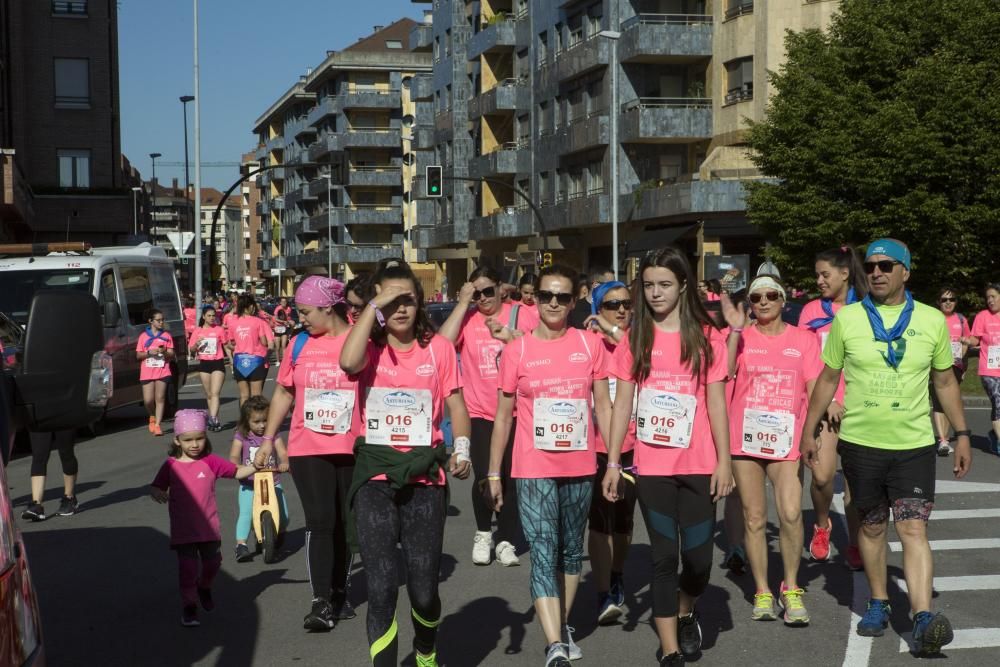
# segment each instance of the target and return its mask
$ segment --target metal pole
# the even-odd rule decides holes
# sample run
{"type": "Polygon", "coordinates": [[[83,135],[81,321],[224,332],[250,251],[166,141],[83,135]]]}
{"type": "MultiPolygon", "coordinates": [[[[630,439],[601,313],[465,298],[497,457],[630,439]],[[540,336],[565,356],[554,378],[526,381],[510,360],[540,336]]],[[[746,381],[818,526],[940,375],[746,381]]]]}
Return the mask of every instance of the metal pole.
{"type": "Polygon", "coordinates": [[[616,281],[619,276],[619,181],[618,156],[619,148],[618,139],[619,98],[618,87],[618,40],[614,38],[611,42],[612,51],[610,55],[611,67],[612,106],[610,124],[610,142],[611,198],[612,255],[613,273],[616,281]]]}
{"type": "Polygon", "coordinates": [[[193,0],[193,30],[194,34],[193,47],[194,111],[194,159],[195,163],[194,182],[195,191],[194,196],[195,207],[194,220],[195,287],[194,292],[196,314],[201,312],[203,287],[201,223],[201,172],[200,93],[199,50],[199,16],[198,12],[199,0],[193,0]]]}
{"type": "Polygon", "coordinates": [[[328,208],[327,212],[328,224],[328,278],[333,278],[332,269],[332,194],[332,174],[328,174],[324,177],[328,180],[328,208]]]}
{"type": "Polygon", "coordinates": [[[133,236],[137,236],[137,189],[133,187],[132,189],[133,199],[133,236]]]}
{"type": "Polygon", "coordinates": [[[155,168],[155,162],[156,158],[162,155],[159,153],[151,153],[150,155],[152,162],[152,184],[151,215],[153,219],[153,241],[154,245],[158,245],[158,241],[156,237],[158,232],[158,221],[155,216],[155,203],[157,184],[155,168]]]}

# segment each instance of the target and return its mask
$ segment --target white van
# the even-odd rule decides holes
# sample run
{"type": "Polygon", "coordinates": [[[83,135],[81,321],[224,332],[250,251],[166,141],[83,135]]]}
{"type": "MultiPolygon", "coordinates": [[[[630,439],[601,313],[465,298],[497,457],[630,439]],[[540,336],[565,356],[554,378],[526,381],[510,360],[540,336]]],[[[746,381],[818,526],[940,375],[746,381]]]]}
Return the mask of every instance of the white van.
{"type": "MultiPolygon", "coordinates": [[[[144,243],[138,246],[91,248],[77,252],[46,252],[45,246],[37,247],[32,255],[0,255],[0,311],[25,327],[34,294],[42,289],[69,289],[85,291],[97,299],[103,318],[105,350],[113,359],[113,395],[108,404],[107,410],[142,402],[142,394],[139,379],[140,363],[135,356],[139,335],[148,325],[145,316],[147,309],[155,308],[163,311],[166,328],[173,337],[176,353],[172,366],[174,381],[169,385],[167,412],[171,415],[177,406],[179,386],[183,386],[188,372],[187,347],[180,296],[175,276],[175,265],[161,247],[144,243]]],[[[65,322],[66,336],[73,336],[73,322],[65,322]]]]}

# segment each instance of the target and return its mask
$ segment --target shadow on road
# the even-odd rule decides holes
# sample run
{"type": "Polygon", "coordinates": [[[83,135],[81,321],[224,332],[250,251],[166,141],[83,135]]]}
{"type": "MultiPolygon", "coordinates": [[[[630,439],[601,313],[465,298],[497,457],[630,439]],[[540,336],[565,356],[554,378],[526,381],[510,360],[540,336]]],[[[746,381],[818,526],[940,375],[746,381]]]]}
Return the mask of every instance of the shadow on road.
{"type": "MultiPolygon", "coordinates": [[[[491,595],[474,600],[457,611],[445,617],[441,625],[438,657],[443,665],[475,665],[486,664],[490,655],[500,645],[505,630],[509,631],[509,643],[503,650],[505,655],[516,655],[521,653],[527,625],[533,622],[535,614],[532,606],[526,612],[519,612],[510,608],[508,601],[491,595]]],[[[538,660],[530,660],[533,663],[542,661],[541,647],[538,647],[538,660]]]]}

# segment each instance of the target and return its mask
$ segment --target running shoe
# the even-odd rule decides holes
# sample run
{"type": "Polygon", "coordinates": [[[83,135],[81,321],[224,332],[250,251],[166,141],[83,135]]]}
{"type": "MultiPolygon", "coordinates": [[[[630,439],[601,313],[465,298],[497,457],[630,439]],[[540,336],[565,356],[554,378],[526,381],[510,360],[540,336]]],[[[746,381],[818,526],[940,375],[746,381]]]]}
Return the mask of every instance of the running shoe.
{"type": "Polygon", "coordinates": [[[198,586],[197,590],[201,606],[206,612],[210,612],[215,609],[215,605],[211,590],[210,588],[205,588],[198,586]]]}
{"type": "Polygon", "coordinates": [[[995,432],[991,429],[988,433],[989,448],[991,452],[997,455],[1000,455],[1000,441],[997,436],[995,432]]]}
{"type": "Polygon", "coordinates": [[[846,564],[849,569],[853,571],[860,571],[864,568],[861,554],[858,545],[854,544],[850,544],[845,553],[846,564]]]}
{"type": "Polygon", "coordinates": [[[357,614],[353,606],[343,592],[339,595],[335,593],[331,600],[331,605],[334,611],[333,614],[334,619],[338,621],[343,620],[349,620],[355,618],[357,614]]]}
{"type": "Polygon", "coordinates": [[[491,533],[487,531],[476,531],[474,538],[474,543],[472,553],[472,560],[475,565],[488,565],[490,562],[491,553],[493,549],[493,545],[491,533]]]}
{"type": "Polygon", "coordinates": [[[947,440],[943,440],[938,443],[937,453],[939,457],[946,457],[952,454],[954,450],[950,444],[947,440]]]}
{"type": "Polygon", "coordinates": [[[63,496],[57,514],[59,516],[73,516],[76,512],[78,508],[78,502],[75,496],[63,496]]]}
{"type": "Polygon", "coordinates": [[[609,595],[616,605],[623,608],[625,601],[625,591],[623,578],[621,574],[612,572],[611,577],[609,595]]]}
{"type": "Polygon", "coordinates": [[[675,652],[661,657],[659,663],[660,667],[673,667],[686,664],[685,656],[679,652],[675,652]]]}
{"type": "Polygon", "coordinates": [[[857,634],[861,636],[878,637],[883,635],[885,629],[888,625],[891,612],[891,608],[888,600],[869,599],[867,609],[864,615],[857,625],[857,634]]]}
{"type": "Polygon", "coordinates": [[[933,614],[927,610],[915,614],[912,634],[915,653],[923,657],[938,655],[942,647],[953,641],[954,635],[950,622],[942,613],[933,614]]]}
{"type": "Polygon", "coordinates": [[[154,433],[154,426],[156,423],[155,417],[154,416],[150,416],[148,420],[148,429],[150,433],[154,433]]]}
{"type": "Polygon", "coordinates": [[[786,625],[795,626],[803,626],[808,625],[810,618],[802,600],[804,593],[803,589],[799,588],[789,589],[783,581],[779,590],[779,603],[783,611],[783,620],[786,625]]]}
{"type": "Polygon", "coordinates": [[[31,502],[21,515],[23,520],[29,520],[35,522],[43,521],[47,518],[44,512],[44,508],[39,502],[31,502]]]}
{"type": "Polygon", "coordinates": [[[155,423],[150,426],[151,433],[155,436],[163,436],[162,430],[160,425],[155,423]]]}
{"type": "Polygon", "coordinates": [[[495,547],[495,553],[497,561],[502,565],[506,567],[519,566],[520,562],[514,546],[509,541],[502,541],[495,547]]]}
{"type": "Polygon", "coordinates": [[[814,533],[810,543],[809,550],[813,559],[820,562],[828,560],[830,555],[830,535],[832,528],[832,522],[829,522],[829,527],[825,528],[814,525],[814,533]]]}
{"type": "Polygon", "coordinates": [[[416,667],[438,667],[438,663],[436,659],[436,652],[429,655],[423,655],[418,652],[415,652],[416,667]]]}
{"type": "Polygon", "coordinates": [[[702,633],[696,611],[692,611],[688,616],[678,616],[678,640],[681,652],[687,657],[695,656],[700,652],[702,644],[702,633]]]}
{"type": "Polygon", "coordinates": [[[185,627],[197,627],[201,625],[197,617],[197,605],[188,605],[183,608],[182,612],[181,625],[185,627]]]}
{"type": "Polygon", "coordinates": [[[751,618],[756,621],[775,621],[778,617],[774,602],[774,597],[770,591],[761,591],[754,594],[754,603],[751,618]]]}
{"type": "Polygon", "coordinates": [[[304,629],[315,632],[327,631],[333,629],[335,622],[332,607],[329,601],[321,598],[314,598],[312,602],[312,607],[310,613],[305,616],[303,625],[304,629]]]}
{"type": "Polygon", "coordinates": [[[554,642],[547,647],[545,667],[570,667],[570,662],[565,645],[558,642],[554,642]]]}
{"type": "Polygon", "coordinates": [[[235,558],[237,562],[248,562],[252,560],[252,555],[247,545],[245,544],[237,544],[235,548],[235,558]]]}
{"type": "Polygon", "coordinates": [[[624,610],[616,602],[611,594],[604,594],[600,596],[599,605],[599,609],[597,619],[598,625],[606,626],[615,624],[622,615],[624,610]]]}
{"type": "Polygon", "coordinates": [[[583,656],[582,651],[578,645],[576,645],[573,639],[573,633],[575,632],[575,628],[564,624],[562,627],[562,634],[563,644],[566,648],[567,655],[570,660],[580,660],[583,656]]]}
{"type": "Polygon", "coordinates": [[[744,574],[747,562],[745,550],[742,546],[736,545],[728,549],[724,560],[722,566],[730,570],[733,574],[740,575],[744,574]]]}

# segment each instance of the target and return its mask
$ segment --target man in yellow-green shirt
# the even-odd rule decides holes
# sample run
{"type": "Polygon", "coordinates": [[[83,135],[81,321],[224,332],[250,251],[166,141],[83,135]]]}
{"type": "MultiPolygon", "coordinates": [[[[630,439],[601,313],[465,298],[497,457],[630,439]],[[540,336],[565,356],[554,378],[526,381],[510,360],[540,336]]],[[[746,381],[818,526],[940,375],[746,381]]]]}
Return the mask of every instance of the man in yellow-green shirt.
{"type": "Polygon", "coordinates": [[[862,636],[882,636],[889,619],[886,560],[886,536],[890,507],[904,553],[904,568],[914,623],[913,638],[918,655],[935,655],[954,638],[950,623],[944,615],[931,613],[933,563],[926,528],[933,507],[937,456],[929,409],[928,378],[932,378],[944,412],[955,426],[957,439],[954,463],[954,476],[962,478],[971,465],[971,450],[958,383],[950,369],[953,363],[949,334],[943,315],[936,309],[916,301],[905,287],[910,275],[911,255],[907,245],[895,239],[878,239],[868,246],[864,266],[870,293],[863,301],[843,307],[834,318],[822,355],[825,368],[815,384],[802,434],[801,453],[805,465],[815,466],[820,442],[816,437],[818,425],[833,397],[843,371],[846,387],[844,411],[838,447],[844,475],[862,525],[859,544],[872,597],[856,631],[862,636]]]}

